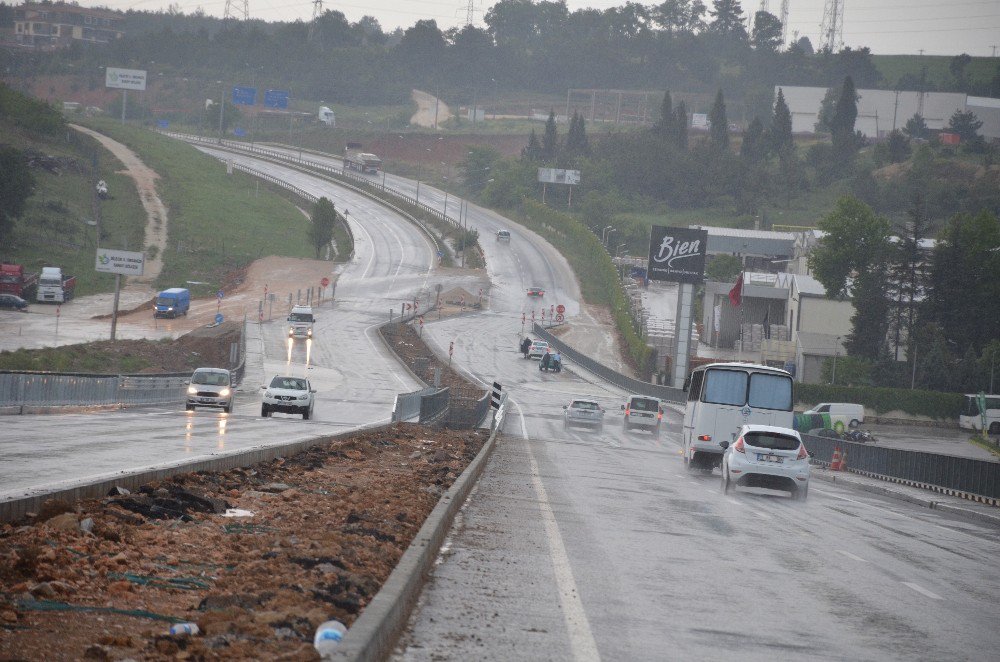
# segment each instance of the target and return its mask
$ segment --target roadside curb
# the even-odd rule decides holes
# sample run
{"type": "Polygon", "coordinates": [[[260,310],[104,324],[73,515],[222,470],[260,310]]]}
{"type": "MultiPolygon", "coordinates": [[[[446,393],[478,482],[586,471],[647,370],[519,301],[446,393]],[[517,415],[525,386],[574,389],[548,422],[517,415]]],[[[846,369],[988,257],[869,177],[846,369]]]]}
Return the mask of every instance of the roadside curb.
{"type": "Polygon", "coordinates": [[[947,512],[966,519],[1000,527],[1000,514],[994,515],[964,508],[954,505],[912,495],[881,485],[871,484],[856,480],[852,480],[849,475],[835,475],[813,471],[812,477],[820,480],[845,486],[858,490],[885,496],[931,509],[947,512]]]}
{"type": "Polygon", "coordinates": [[[334,652],[323,657],[324,660],[372,661],[387,659],[409,618],[458,511],[463,507],[469,494],[477,482],[494,450],[500,431],[499,427],[492,432],[476,457],[440,499],[379,591],[348,630],[342,642],[334,652]]]}

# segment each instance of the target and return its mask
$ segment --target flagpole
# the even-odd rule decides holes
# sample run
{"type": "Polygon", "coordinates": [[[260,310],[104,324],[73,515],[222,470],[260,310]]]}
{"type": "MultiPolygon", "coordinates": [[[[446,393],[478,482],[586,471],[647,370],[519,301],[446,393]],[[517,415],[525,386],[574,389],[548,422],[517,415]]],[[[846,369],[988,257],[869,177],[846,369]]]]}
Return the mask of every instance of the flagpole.
{"type": "Polygon", "coordinates": [[[742,354],[744,350],[744,334],[745,312],[745,305],[743,295],[745,280],[745,271],[741,271],[740,278],[740,340],[739,347],[740,359],[742,358],[742,354]]]}

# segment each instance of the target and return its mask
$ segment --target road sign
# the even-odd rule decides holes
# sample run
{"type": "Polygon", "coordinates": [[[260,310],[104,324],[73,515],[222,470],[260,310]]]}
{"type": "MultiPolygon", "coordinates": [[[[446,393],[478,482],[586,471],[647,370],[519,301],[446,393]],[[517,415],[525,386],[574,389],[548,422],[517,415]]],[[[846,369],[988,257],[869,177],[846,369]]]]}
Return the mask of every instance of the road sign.
{"type": "Polygon", "coordinates": [[[238,127],[236,127],[233,131],[234,135],[238,137],[245,137],[247,134],[246,130],[242,128],[238,127]]]}
{"type": "Polygon", "coordinates": [[[562,322],[564,321],[564,317],[561,313],[556,315],[556,321],[561,323],[562,322]]]}
{"type": "Polygon", "coordinates": [[[252,106],[256,104],[256,88],[235,86],[232,89],[232,103],[236,105],[247,105],[252,106]]]}
{"type": "Polygon", "coordinates": [[[215,323],[218,324],[222,324],[224,320],[224,316],[220,313],[217,313],[215,317],[215,323]]]}
{"type": "Polygon", "coordinates": [[[169,122],[168,120],[160,119],[161,120],[157,120],[157,124],[158,128],[163,129],[165,129],[169,127],[169,122]]]}
{"type": "Polygon", "coordinates": [[[556,312],[560,314],[566,313],[565,312],[565,306],[562,304],[560,304],[556,306],[556,312]]]}
{"type": "Polygon", "coordinates": [[[449,357],[451,357],[453,355],[454,343],[452,340],[449,345],[449,357]]]}
{"type": "Polygon", "coordinates": [[[491,398],[491,407],[495,409],[499,409],[501,399],[502,389],[502,385],[498,382],[493,382],[493,386],[491,398]]]}
{"type": "Polygon", "coordinates": [[[323,277],[320,282],[321,286],[325,288],[325,287],[329,286],[330,282],[330,279],[326,277],[323,277]]]}
{"type": "Polygon", "coordinates": [[[144,266],[144,252],[139,252],[103,249],[98,249],[96,255],[95,270],[99,272],[120,274],[130,276],[139,276],[143,274],[144,266]]]}
{"type": "Polygon", "coordinates": [[[288,107],[288,103],[290,92],[286,90],[266,90],[264,94],[264,107],[284,109],[288,107]]]}
{"type": "Polygon", "coordinates": [[[106,87],[129,90],[137,90],[142,91],[146,89],[147,70],[141,70],[127,69],[108,67],[106,70],[106,87]]]}

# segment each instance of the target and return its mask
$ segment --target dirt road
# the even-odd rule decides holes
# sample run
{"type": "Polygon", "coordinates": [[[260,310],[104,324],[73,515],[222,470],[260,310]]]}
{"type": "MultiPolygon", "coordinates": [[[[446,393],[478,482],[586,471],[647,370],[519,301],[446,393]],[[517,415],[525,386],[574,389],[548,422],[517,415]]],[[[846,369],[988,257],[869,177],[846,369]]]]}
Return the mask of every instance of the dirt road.
{"type": "Polygon", "coordinates": [[[439,122],[443,122],[451,116],[451,112],[448,106],[442,101],[430,94],[419,90],[412,90],[411,96],[418,107],[417,111],[410,120],[410,124],[430,128],[437,128],[439,122]]]}

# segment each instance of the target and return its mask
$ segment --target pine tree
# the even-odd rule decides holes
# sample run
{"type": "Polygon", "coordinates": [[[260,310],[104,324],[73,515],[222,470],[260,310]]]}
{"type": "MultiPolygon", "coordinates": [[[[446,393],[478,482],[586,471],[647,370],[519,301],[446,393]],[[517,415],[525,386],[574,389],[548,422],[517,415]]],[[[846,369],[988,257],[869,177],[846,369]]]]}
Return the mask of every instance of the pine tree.
{"type": "Polygon", "coordinates": [[[533,127],[530,134],[528,144],[521,152],[522,159],[532,162],[538,161],[541,157],[541,152],[542,148],[537,136],[536,132],[533,127]]]}
{"type": "Polygon", "coordinates": [[[551,161],[556,157],[558,148],[558,137],[554,110],[550,110],[550,113],[546,123],[542,140],[541,159],[547,162],[551,161]]]}
{"type": "Polygon", "coordinates": [[[728,149],[729,145],[728,122],[726,112],[726,108],[721,88],[718,92],[709,115],[710,127],[710,142],[713,147],[720,151],[728,149]]]}
{"type": "Polygon", "coordinates": [[[744,134],[740,150],[740,155],[743,160],[749,163],[754,164],[759,163],[764,160],[767,152],[767,138],[765,135],[763,125],[758,117],[754,117],[744,134]]]}
{"type": "Polygon", "coordinates": [[[792,122],[790,111],[783,95],[783,90],[779,88],[777,99],[774,108],[774,116],[770,133],[771,141],[771,150],[776,154],[781,155],[794,150],[794,141],[792,131],[792,122]]]}
{"type": "Polygon", "coordinates": [[[660,117],[654,125],[653,130],[656,135],[662,139],[670,139],[674,136],[676,119],[674,113],[670,92],[666,91],[661,104],[660,117]]]}
{"type": "Polygon", "coordinates": [[[586,135],[583,116],[575,112],[571,120],[565,144],[565,152],[571,156],[586,155],[589,151],[589,147],[586,135]]]}
{"type": "Polygon", "coordinates": [[[852,78],[848,75],[844,81],[839,97],[836,104],[831,124],[832,139],[835,155],[842,159],[849,159],[857,149],[857,142],[855,134],[855,124],[857,116],[857,102],[858,98],[852,78]]]}
{"type": "Polygon", "coordinates": [[[329,199],[322,197],[315,204],[308,233],[309,239],[315,250],[316,258],[320,259],[324,250],[333,241],[333,232],[337,217],[335,206],[329,199]]]}
{"type": "Polygon", "coordinates": [[[686,151],[688,148],[688,117],[685,103],[681,101],[676,105],[675,116],[675,143],[679,150],[686,151]]]}

